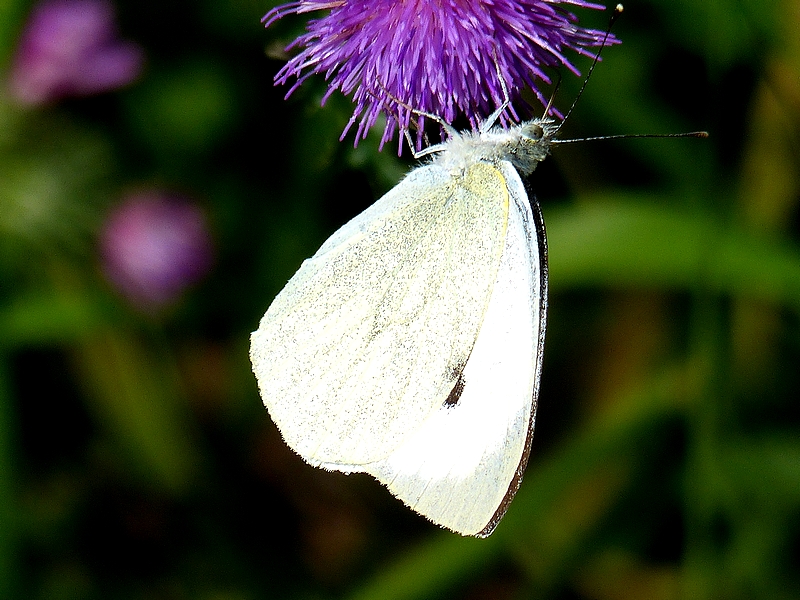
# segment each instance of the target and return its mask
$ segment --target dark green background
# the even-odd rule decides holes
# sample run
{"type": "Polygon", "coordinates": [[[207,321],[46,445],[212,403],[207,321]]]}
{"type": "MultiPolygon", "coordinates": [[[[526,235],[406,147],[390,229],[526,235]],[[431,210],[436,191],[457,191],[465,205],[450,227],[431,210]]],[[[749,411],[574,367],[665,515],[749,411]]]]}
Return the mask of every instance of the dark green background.
{"type": "MultiPolygon", "coordinates": [[[[531,178],[548,223],[552,290],[540,408],[532,457],[522,488],[503,522],[488,540],[464,539],[436,528],[406,509],[369,477],[331,474],[309,467],[285,447],[259,400],[248,360],[248,336],[283,283],[332,231],[396,183],[411,163],[389,147],[379,154],[376,134],[353,149],[352,138],[337,142],[352,106],[337,94],[321,109],[324,81],[315,77],[287,102],[270,81],[281,65],[279,49],[303,28],[303,18],[287,18],[266,32],[258,22],[271,4],[252,0],[118,0],[122,35],[143,45],[148,59],[144,77],[125,90],[36,110],[20,110],[0,95],[0,597],[34,599],[106,599],[540,598],[610,600],[800,598],[800,36],[800,6],[796,0],[630,0],[614,31],[624,44],[608,49],[566,129],[567,136],[709,130],[709,140],[627,140],[562,146],[531,178]],[[209,213],[218,255],[214,270],[175,307],[153,316],[137,312],[108,286],[99,271],[95,240],[105,213],[125,192],[155,185],[196,197],[209,213]]],[[[0,2],[0,69],[6,69],[29,4],[4,0],[0,2]]],[[[567,73],[556,103],[566,110],[581,82],[567,73]]],[[[603,29],[607,16],[583,9],[583,23],[603,29]]]]}

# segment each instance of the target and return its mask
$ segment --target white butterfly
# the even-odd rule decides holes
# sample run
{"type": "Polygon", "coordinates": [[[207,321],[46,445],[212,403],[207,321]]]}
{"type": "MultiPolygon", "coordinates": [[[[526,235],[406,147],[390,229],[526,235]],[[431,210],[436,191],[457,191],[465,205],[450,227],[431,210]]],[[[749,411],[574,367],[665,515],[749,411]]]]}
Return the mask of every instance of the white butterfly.
{"type": "Polygon", "coordinates": [[[268,309],[251,341],[251,359],[264,403],[288,445],[309,463],[333,471],[370,473],[410,507],[439,525],[465,535],[488,536],[499,522],[520,485],[531,447],[542,361],[547,301],[547,251],[544,225],[537,201],[528,195],[522,181],[548,153],[558,127],[551,119],[536,119],[505,130],[494,126],[505,104],[477,131],[459,134],[446,126],[450,139],[421,153],[432,155],[432,161],[411,171],[395,188],[331,236],[313,257],[305,261],[268,309]]]}
{"type": "MultiPolygon", "coordinates": [[[[459,133],[434,115],[412,110],[441,124],[449,139],[416,155],[433,155],[431,163],[418,167],[375,204],[334,233],[313,257],[305,261],[268,309],[251,341],[251,359],[265,405],[288,445],[312,465],[343,472],[365,472],[374,476],[410,507],[434,522],[460,534],[486,537],[494,530],[518,490],[531,448],[542,363],[547,303],[547,247],[544,222],[536,199],[528,195],[522,181],[547,156],[553,144],[626,137],[708,137],[707,133],[617,135],[565,140],[554,139],[576,104],[558,124],[545,116],[504,130],[494,125],[508,105],[508,92],[499,76],[506,100],[477,131],[459,133]]],[[[616,5],[607,32],[578,95],[583,92],[622,5],[616,5]]]]}

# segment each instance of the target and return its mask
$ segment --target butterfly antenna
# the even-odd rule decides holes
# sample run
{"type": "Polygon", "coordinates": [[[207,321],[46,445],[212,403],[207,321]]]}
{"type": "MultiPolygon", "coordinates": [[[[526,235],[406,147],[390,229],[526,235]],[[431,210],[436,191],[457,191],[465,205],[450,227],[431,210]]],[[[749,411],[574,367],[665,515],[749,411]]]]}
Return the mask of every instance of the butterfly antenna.
{"type": "MultiPolygon", "coordinates": [[[[582,95],[595,68],[600,58],[603,49],[607,45],[611,30],[615,22],[622,13],[624,9],[622,4],[617,4],[609,20],[609,23],[604,35],[603,39],[578,93],[570,108],[554,132],[557,133],[569,118],[573,111],[578,101],[582,95]]],[[[549,113],[545,112],[545,116],[549,113]]]]}
{"type": "Polygon", "coordinates": [[[554,87],[544,111],[543,117],[547,118],[553,106],[556,97],[563,79],[561,73],[557,71],[556,75],[557,79],[554,87]]]}
{"type": "Polygon", "coordinates": [[[581,142],[619,139],[638,138],[683,138],[687,137],[702,138],[708,138],[709,134],[705,131],[695,131],[693,132],[658,134],[620,134],[599,136],[583,138],[565,139],[555,139],[550,141],[553,145],[560,145],[581,142]]]}

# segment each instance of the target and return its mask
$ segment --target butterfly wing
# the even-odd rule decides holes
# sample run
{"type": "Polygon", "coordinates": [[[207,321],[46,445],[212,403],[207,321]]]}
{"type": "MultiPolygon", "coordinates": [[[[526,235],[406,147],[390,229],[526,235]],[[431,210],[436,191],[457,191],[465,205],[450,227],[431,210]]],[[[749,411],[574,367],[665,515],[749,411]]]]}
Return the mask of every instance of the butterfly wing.
{"type": "Polygon", "coordinates": [[[306,260],[269,307],[251,341],[251,359],[265,405],[288,445],[311,464],[347,472],[364,470],[364,465],[385,459],[428,419],[447,399],[468,360],[489,303],[505,243],[509,208],[508,190],[503,176],[490,165],[475,165],[468,182],[433,164],[416,169],[390,192],[331,236],[314,256],[306,260]]]}
{"type": "Polygon", "coordinates": [[[546,243],[542,218],[535,203],[533,213],[520,177],[509,163],[501,163],[500,168],[510,196],[509,220],[502,257],[488,308],[471,355],[459,377],[458,387],[448,403],[437,407],[430,417],[387,458],[369,466],[367,471],[387,485],[392,492],[412,508],[436,523],[463,534],[486,536],[492,532],[518,488],[528,458],[533,430],[543,349],[547,295],[546,243]]]}

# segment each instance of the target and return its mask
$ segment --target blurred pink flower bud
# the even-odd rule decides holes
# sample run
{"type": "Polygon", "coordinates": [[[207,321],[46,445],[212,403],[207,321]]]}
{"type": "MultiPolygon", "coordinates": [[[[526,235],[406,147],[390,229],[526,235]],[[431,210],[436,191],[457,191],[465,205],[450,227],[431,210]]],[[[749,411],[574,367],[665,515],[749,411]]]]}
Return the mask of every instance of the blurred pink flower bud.
{"type": "Polygon", "coordinates": [[[105,222],[100,240],[103,266],[106,275],[116,288],[133,303],[143,308],[158,308],[176,300],[187,287],[199,281],[209,270],[213,261],[213,246],[204,213],[197,205],[184,198],[156,190],[132,194],[113,210],[105,222]]]}
{"type": "Polygon", "coordinates": [[[144,54],[138,44],[118,40],[113,6],[105,0],[46,0],[35,7],[22,33],[12,66],[10,80],[10,92],[22,104],[39,105],[69,96],[86,96],[118,88],[132,82],[141,72],[144,54]]]}

